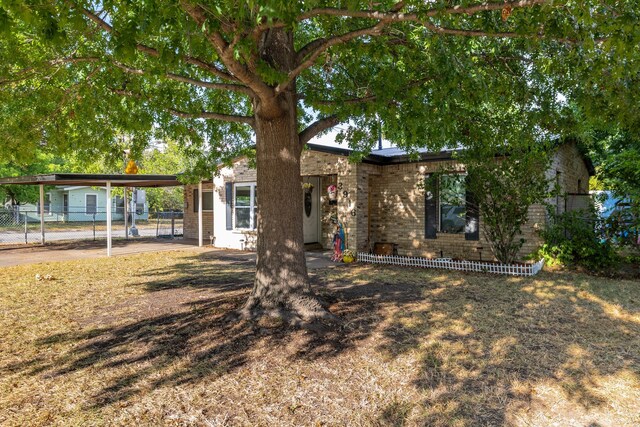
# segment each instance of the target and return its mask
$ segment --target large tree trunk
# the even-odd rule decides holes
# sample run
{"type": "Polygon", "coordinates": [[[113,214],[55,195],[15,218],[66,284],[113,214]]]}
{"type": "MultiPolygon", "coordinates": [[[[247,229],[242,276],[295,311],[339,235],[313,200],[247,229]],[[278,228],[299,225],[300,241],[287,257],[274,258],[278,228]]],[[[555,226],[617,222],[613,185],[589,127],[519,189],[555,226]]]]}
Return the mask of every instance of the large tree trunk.
{"type": "MultiPolygon", "coordinates": [[[[258,210],[257,233],[257,271],[253,290],[242,311],[244,317],[255,318],[263,315],[276,316],[293,323],[314,321],[321,319],[336,319],[322,305],[311,290],[306,264],[303,235],[303,208],[301,170],[301,159],[302,147],[298,137],[297,108],[294,84],[292,88],[268,103],[257,102],[255,106],[255,119],[257,174],[257,202],[258,210]]],[[[286,70],[293,66],[293,42],[290,34],[282,30],[272,30],[262,42],[263,58],[280,70],[286,70]]]]}

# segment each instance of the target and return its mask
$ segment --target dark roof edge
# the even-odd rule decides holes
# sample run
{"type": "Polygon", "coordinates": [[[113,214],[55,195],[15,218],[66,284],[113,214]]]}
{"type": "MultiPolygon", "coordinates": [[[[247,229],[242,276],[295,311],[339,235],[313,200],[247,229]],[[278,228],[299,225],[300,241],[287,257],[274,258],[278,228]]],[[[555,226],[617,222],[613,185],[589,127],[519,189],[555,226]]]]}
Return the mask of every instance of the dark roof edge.
{"type": "Polygon", "coordinates": [[[90,174],[68,173],[53,173],[28,176],[10,177],[0,178],[0,185],[14,184],[17,185],[36,185],[40,184],[47,185],[78,185],[89,186],[104,185],[108,181],[117,184],[123,182],[132,183],[138,186],[180,185],[176,175],[149,175],[107,174],[90,174]]]}
{"type": "MultiPolygon", "coordinates": [[[[379,165],[403,164],[408,163],[437,161],[451,159],[455,150],[451,151],[443,151],[436,153],[419,153],[417,159],[413,159],[410,155],[390,156],[383,156],[377,155],[373,152],[366,156],[362,160],[363,163],[379,165]]],[[[352,151],[344,148],[319,145],[315,144],[307,144],[308,148],[313,151],[344,156],[349,156],[352,151]]]]}

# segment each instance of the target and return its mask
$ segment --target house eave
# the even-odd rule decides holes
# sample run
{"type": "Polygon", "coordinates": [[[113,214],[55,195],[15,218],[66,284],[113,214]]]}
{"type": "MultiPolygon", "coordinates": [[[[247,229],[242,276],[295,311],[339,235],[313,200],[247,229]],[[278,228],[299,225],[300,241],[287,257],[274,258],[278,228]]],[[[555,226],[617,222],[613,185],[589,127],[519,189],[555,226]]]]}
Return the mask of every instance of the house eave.
{"type": "MultiPolygon", "coordinates": [[[[384,156],[378,155],[373,152],[366,156],[362,160],[363,163],[378,165],[407,164],[405,163],[427,162],[448,160],[452,158],[454,153],[460,150],[447,150],[435,153],[427,152],[418,154],[417,158],[410,155],[390,156],[384,156]]],[[[351,150],[338,147],[325,146],[313,144],[307,144],[308,149],[313,151],[342,156],[347,157],[351,154],[351,150]]]]}

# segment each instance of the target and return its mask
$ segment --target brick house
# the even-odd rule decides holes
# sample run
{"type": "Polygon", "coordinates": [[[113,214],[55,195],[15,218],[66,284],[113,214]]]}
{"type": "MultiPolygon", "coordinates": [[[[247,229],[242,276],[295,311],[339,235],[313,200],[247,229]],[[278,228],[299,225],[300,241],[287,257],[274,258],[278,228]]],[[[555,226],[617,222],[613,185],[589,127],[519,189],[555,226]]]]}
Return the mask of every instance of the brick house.
{"type": "MultiPolygon", "coordinates": [[[[392,148],[374,151],[359,164],[348,163],[349,150],[310,144],[302,157],[302,181],[313,185],[311,192],[305,196],[306,207],[303,214],[305,243],[315,243],[330,249],[337,219],[344,224],[347,237],[347,247],[368,252],[376,242],[395,243],[400,255],[432,257],[451,257],[467,259],[492,259],[490,248],[479,229],[483,217],[466,208],[463,175],[465,167],[452,159],[453,151],[444,151],[437,153],[421,152],[419,160],[412,160],[401,150],[392,148]],[[438,200],[429,200],[420,184],[432,173],[441,171],[445,166],[461,173],[441,176],[452,181],[447,199],[441,194],[438,200]],[[338,187],[337,201],[330,202],[326,188],[332,184],[338,187]]],[[[254,250],[256,238],[255,226],[257,189],[255,170],[250,168],[248,158],[237,158],[232,167],[224,167],[213,181],[203,182],[203,236],[206,243],[212,242],[216,247],[254,250]]],[[[575,143],[565,143],[557,148],[547,176],[554,177],[566,197],[559,197],[551,201],[559,212],[569,208],[567,197],[577,195],[587,195],[589,176],[593,174],[593,167],[588,159],[581,155],[575,143]]],[[[535,205],[530,208],[529,221],[523,229],[523,236],[526,241],[520,255],[525,256],[535,250],[541,241],[536,230],[546,224],[547,216],[545,206],[535,205]]],[[[198,185],[185,186],[184,234],[186,238],[198,238],[198,185]]]]}

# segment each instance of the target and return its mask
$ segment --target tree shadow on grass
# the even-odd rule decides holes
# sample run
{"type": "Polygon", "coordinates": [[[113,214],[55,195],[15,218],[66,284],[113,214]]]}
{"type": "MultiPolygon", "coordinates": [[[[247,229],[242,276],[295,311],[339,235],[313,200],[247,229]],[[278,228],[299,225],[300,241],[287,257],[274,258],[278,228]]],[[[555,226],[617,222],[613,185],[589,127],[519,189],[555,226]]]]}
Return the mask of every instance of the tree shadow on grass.
{"type": "MultiPolygon", "coordinates": [[[[565,399],[575,405],[576,414],[565,414],[570,420],[596,408],[602,408],[618,400],[616,395],[602,391],[598,379],[628,372],[640,381],[640,322],[631,315],[637,313],[638,299],[625,300],[620,305],[614,288],[596,294],[590,290],[603,290],[597,279],[583,276],[584,283],[576,286],[571,277],[542,275],[536,279],[515,278],[495,280],[485,276],[467,275],[458,283],[428,284],[423,287],[425,302],[396,312],[391,323],[384,328],[385,339],[379,348],[394,358],[410,352],[419,352],[421,361],[414,383],[427,398],[420,405],[419,420],[427,425],[445,425],[448,419],[466,425],[510,425],[515,423],[513,415],[520,409],[527,411],[533,406],[543,404],[544,396],[536,396],[536,385],[544,384],[561,389],[565,399]],[[611,297],[614,302],[604,299],[603,294],[611,297]]],[[[634,286],[629,283],[616,283],[618,287],[634,286]]]]}
{"type": "Polygon", "coordinates": [[[254,272],[254,263],[243,259],[208,259],[201,257],[193,257],[167,268],[139,273],[140,282],[132,286],[142,286],[147,292],[134,303],[121,307],[105,307],[104,313],[82,320],[86,327],[81,331],[52,335],[37,341],[37,347],[48,348],[52,346],[69,349],[53,359],[38,358],[9,366],[5,370],[14,373],[22,371],[29,375],[40,375],[53,380],[83,371],[93,371],[106,378],[103,387],[88,400],[88,408],[100,408],[162,386],[174,386],[193,383],[227,374],[244,365],[254,356],[256,348],[274,352],[283,357],[309,360],[335,356],[357,345],[358,341],[368,337],[379,319],[370,314],[375,313],[376,298],[363,296],[372,292],[346,284],[339,290],[327,290],[324,278],[312,278],[316,292],[330,304],[344,306],[338,314],[346,316],[347,322],[344,328],[313,331],[299,330],[276,323],[229,322],[228,315],[242,306],[250,291],[254,272]],[[135,317],[134,321],[123,321],[118,313],[125,309],[128,318],[135,317]],[[282,353],[285,346],[295,348],[293,352],[282,353]],[[130,312],[144,306],[147,312],[130,312]],[[353,288],[358,290],[358,296],[348,294],[353,288]],[[164,309],[156,316],[159,307],[164,309]]]}
{"type": "Polygon", "coordinates": [[[87,402],[87,407],[98,408],[128,399],[158,387],[191,384],[228,374],[265,354],[287,360],[327,360],[348,351],[355,351],[366,339],[375,338],[375,347],[391,361],[406,355],[416,356],[413,384],[424,400],[417,402],[394,402],[380,413],[379,424],[403,425],[409,420],[429,425],[444,425],[458,422],[464,425],[509,425],[512,412],[532,405],[536,399],[532,386],[547,381],[559,385],[568,400],[582,408],[598,408],[612,399],[597,391],[596,378],[628,371],[640,376],[640,325],[631,314],[638,304],[632,300],[619,305],[603,297],[616,292],[590,293],[588,284],[577,288],[569,276],[541,276],[533,280],[389,268],[370,267],[318,272],[312,279],[315,291],[328,301],[332,312],[345,321],[340,330],[300,331],[277,324],[228,323],[225,316],[242,305],[250,291],[254,269],[252,260],[192,257],[170,267],[140,274],[140,283],[150,301],[173,297],[163,313],[142,314],[134,320],[118,320],[117,308],[107,309],[117,315],[105,325],[90,324],[81,331],[50,336],[37,342],[40,347],[58,346],[71,349],[52,359],[37,358],[9,367],[10,371],[57,378],[87,370],[103,378],[104,383],[87,402]],[[179,292],[192,292],[176,298],[179,292]]]}

